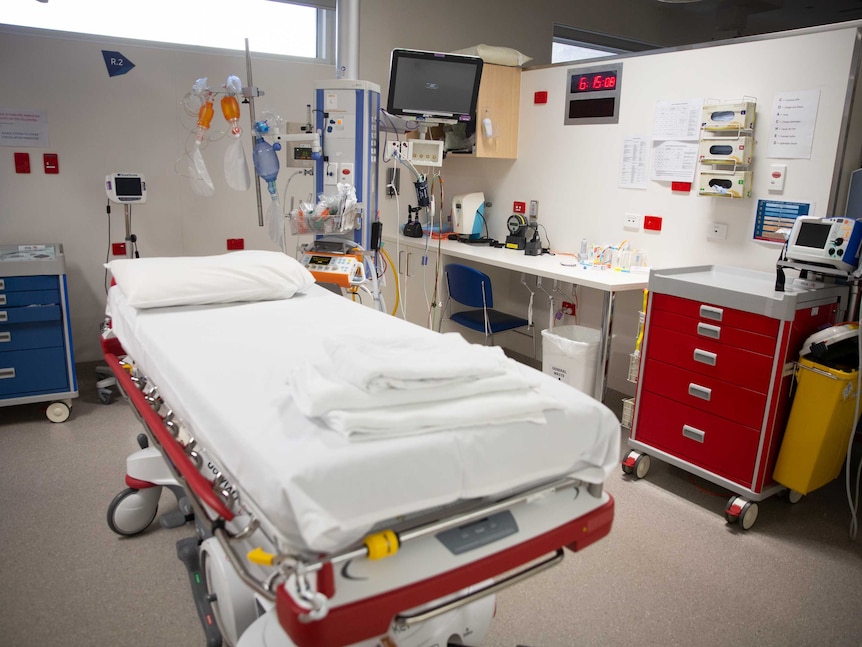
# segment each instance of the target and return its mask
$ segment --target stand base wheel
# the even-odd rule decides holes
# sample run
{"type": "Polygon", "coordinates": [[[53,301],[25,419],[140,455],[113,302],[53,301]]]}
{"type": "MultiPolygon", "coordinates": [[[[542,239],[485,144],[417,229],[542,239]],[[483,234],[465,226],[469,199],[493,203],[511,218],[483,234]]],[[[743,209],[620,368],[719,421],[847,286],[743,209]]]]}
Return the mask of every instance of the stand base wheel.
{"type": "Polygon", "coordinates": [[[759,510],[758,503],[748,501],[742,497],[736,496],[732,496],[729,500],[725,508],[725,517],[728,523],[739,523],[741,530],[748,530],[755,524],[759,510]]]}
{"type": "Polygon", "coordinates": [[[49,420],[54,423],[61,423],[66,421],[70,417],[71,407],[70,405],[64,402],[57,401],[49,404],[46,410],[46,415],[49,420]]]}
{"type": "Polygon", "coordinates": [[[110,529],[117,534],[124,536],[130,536],[138,534],[147,528],[155,520],[161,487],[153,487],[142,490],[128,488],[117,494],[110,504],[107,511],[107,522],[110,529]]]}
{"type": "Polygon", "coordinates": [[[803,498],[803,494],[790,488],[787,492],[787,496],[788,500],[791,504],[795,504],[799,502],[803,498]]]}
{"type": "Polygon", "coordinates": [[[621,464],[622,471],[626,474],[630,474],[634,475],[636,479],[644,478],[647,474],[650,468],[651,460],[648,455],[633,450],[628,452],[621,464]]]}

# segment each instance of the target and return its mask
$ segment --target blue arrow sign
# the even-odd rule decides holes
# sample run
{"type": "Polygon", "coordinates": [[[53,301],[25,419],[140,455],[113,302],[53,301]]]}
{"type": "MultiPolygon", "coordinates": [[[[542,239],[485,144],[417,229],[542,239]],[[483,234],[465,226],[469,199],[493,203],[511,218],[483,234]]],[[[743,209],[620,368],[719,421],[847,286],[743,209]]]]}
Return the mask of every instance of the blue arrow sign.
{"type": "Polygon", "coordinates": [[[102,50],[103,57],[110,77],[121,75],[130,71],[135,65],[126,57],[119,52],[113,51],[102,50]]]}

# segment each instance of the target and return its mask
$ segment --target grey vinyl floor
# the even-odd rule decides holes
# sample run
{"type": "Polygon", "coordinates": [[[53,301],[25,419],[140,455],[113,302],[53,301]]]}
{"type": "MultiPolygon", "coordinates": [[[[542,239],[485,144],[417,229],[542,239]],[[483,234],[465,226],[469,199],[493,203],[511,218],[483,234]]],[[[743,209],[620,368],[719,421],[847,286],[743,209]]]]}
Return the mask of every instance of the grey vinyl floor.
{"type": "MultiPolygon", "coordinates": [[[[492,646],[554,647],[616,645],[862,646],[862,538],[849,539],[850,511],[844,490],[844,476],[793,504],[777,496],[762,502],[756,526],[746,532],[724,522],[723,509],[728,493],[679,469],[655,461],[647,477],[637,482],[617,471],[605,485],[617,503],[612,534],[579,553],[569,553],[561,565],[498,595],[496,616],[485,644],[492,646]]],[[[81,394],[67,423],[50,424],[39,404],[0,408],[0,546],[0,646],[191,646],[204,644],[184,570],[176,556],[176,541],[192,534],[192,528],[165,529],[156,524],[139,536],[121,539],[106,526],[106,506],[124,486],[125,457],[137,448],[138,422],[124,401],[100,405],[94,387],[94,363],[78,365],[81,394]]],[[[173,495],[162,494],[162,512],[176,507],[173,495]]],[[[619,401],[610,393],[609,406],[619,401]]]]}

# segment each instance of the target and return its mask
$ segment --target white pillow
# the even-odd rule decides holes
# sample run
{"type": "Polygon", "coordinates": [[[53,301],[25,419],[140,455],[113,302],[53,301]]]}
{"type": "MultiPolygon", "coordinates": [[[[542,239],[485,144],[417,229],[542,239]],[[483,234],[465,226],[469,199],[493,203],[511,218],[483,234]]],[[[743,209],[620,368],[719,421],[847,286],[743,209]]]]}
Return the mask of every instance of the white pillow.
{"type": "Polygon", "coordinates": [[[517,50],[511,48],[482,44],[461,50],[457,50],[452,53],[482,57],[484,63],[495,64],[504,66],[519,67],[533,59],[523,54],[517,50]]]}
{"type": "Polygon", "coordinates": [[[129,304],[140,309],[170,306],[210,304],[283,299],[289,298],[314,283],[314,277],[296,260],[282,253],[259,250],[243,250],[215,256],[185,257],[167,257],[113,260],[105,265],[126,296],[129,304]]]}

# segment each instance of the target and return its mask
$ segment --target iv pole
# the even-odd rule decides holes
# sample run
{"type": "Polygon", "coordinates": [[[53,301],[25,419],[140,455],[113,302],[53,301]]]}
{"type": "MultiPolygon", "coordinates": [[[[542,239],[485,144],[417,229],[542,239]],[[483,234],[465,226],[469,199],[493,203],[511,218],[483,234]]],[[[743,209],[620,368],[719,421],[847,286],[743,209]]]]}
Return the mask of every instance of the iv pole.
{"type": "MultiPolygon", "coordinates": [[[[249,104],[250,130],[252,141],[252,150],[254,146],[254,128],[256,120],[255,109],[255,97],[264,95],[253,84],[251,58],[250,60],[249,41],[247,37],[245,40],[245,51],[247,74],[247,80],[248,86],[243,88],[243,94],[245,101],[249,104]]],[[[258,225],[263,228],[264,224],[260,183],[260,177],[255,173],[256,180],[254,184],[255,188],[256,200],[258,216],[258,225]]]]}

